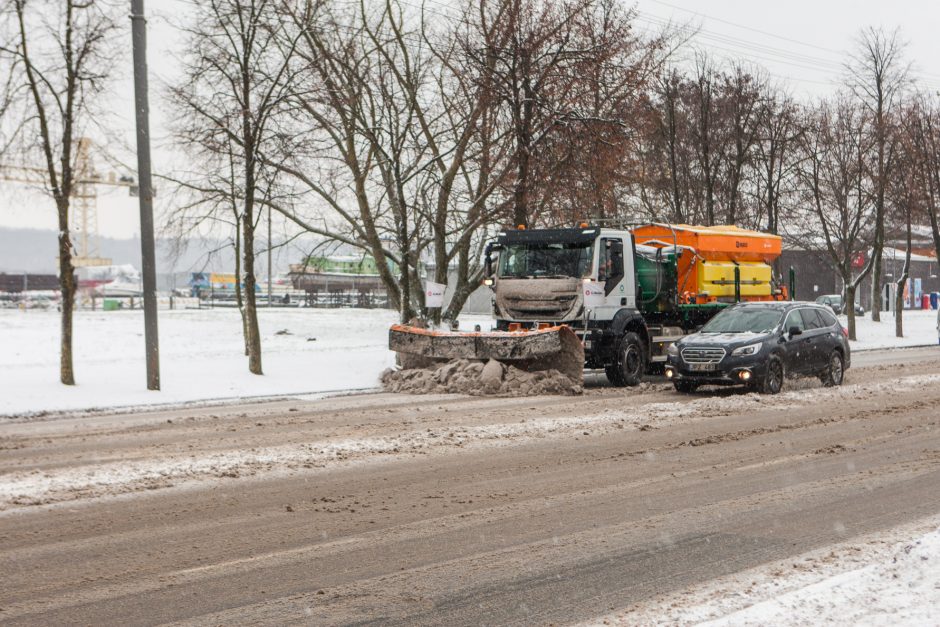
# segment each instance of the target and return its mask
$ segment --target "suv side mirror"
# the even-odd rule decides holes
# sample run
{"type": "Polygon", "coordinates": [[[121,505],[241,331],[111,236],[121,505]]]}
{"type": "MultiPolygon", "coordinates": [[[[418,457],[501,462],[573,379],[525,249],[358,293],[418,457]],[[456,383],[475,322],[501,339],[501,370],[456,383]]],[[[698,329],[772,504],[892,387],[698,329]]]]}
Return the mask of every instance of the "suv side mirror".
{"type": "Polygon", "coordinates": [[[802,330],[797,326],[791,326],[788,331],[788,334],[791,338],[802,334],[802,330]]]}

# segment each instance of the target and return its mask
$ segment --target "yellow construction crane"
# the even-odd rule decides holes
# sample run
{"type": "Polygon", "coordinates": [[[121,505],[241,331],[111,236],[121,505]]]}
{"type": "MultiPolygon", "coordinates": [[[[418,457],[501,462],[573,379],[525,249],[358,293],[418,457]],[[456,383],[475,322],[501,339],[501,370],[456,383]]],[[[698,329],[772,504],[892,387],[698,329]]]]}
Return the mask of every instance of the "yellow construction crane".
{"type": "MultiPolygon", "coordinates": [[[[91,153],[93,145],[89,138],[80,138],[77,143],[75,166],[75,178],[70,196],[73,200],[71,216],[72,222],[72,231],[76,233],[76,255],[71,259],[74,267],[104,266],[112,265],[112,259],[100,257],[98,227],[97,196],[97,186],[101,185],[128,188],[130,196],[135,197],[139,194],[136,180],[132,176],[118,175],[111,170],[105,175],[96,170],[91,153]]],[[[24,183],[41,186],[47,183],[47,170],[43,168],[19,165],[0,163],[0,180],[24,183]]]]}

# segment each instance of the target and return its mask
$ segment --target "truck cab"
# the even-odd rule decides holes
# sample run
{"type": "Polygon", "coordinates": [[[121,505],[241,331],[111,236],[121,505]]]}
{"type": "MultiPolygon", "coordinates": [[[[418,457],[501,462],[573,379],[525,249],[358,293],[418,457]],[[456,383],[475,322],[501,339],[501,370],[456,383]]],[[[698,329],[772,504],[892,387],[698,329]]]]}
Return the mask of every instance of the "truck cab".
{"type": "Polygon", "coordinates": [[[597,227],[580,228],[503,231],[487,249],[487,277],[485,281],[493,290],[493,313],[498,330],[527,329],[564,324],[570,326],[585,344],[586,367],[604,369],[611,382],[617,385],[636,385],[650,362],[650,332],[637,306],[637,288],[634,239],[630,231],[597,227]],[[603,297],[595,299],[590,307],[585,306],[585,287],[597,288],[602,285],[603,297]]]}

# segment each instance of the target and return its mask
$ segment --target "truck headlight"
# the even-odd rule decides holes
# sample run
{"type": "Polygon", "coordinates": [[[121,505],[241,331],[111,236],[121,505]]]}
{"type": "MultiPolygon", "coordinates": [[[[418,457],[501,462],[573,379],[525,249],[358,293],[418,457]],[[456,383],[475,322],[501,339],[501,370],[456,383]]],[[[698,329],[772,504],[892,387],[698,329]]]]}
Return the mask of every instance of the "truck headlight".
{"type": "Polygon", "coordinates": [[[666,350],[667,355],[677,357],[679,354],[679,349],[675,343],[670,343],[666,350]]]}
{"type": "Polygon", "coordinates": [[[744,356],[753,355],[758,353],[762,345],[760,342],[752,344],[737,348],[732,351],[732,356],[744,356]]]}

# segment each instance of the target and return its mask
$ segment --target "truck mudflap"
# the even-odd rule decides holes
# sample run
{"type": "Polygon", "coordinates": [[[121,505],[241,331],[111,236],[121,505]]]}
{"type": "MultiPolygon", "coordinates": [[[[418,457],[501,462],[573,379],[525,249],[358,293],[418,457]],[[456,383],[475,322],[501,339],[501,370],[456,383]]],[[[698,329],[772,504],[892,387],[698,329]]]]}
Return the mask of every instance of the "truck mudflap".
{"type": "Polygon", "coordinates": [[[582,342],[568,326],[556,326],[535,330],[518,331],[466,332],[439,331],[398,324],[391,327],[389,333],[389,348],[398,353],[404,368],[425,366],[430,362],[464,359],[485,361],[492,359],[529,371],[554,369],[578,381],[583,380],[584,350],[582,342]]]}

